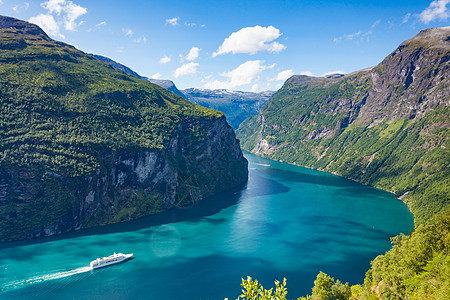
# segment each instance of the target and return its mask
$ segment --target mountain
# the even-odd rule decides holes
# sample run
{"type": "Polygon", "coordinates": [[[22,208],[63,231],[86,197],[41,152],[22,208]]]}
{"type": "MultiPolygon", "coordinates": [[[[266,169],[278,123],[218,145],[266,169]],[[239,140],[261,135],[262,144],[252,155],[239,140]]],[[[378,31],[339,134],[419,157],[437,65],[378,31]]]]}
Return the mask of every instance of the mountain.
{"type": "Polygon", "coordinates": [[[153,79],[143,76],[140,75],[128,67],[113,60],[107,57],[101,56],[102,55],[91,54],[91,55],[100,60],[109,64],[116,69],[123,71],[128,74],[132,75],[140,79],[146,80],[152,83],[160,86],[184,98],[186,98],[184,94],[178,90],[178,89],[173,82],[174,81],[169,80],[165,80],[153,79]]]}
{"type": "Polygon", "coordinates": [[[414,215],[416,224],[427,222],[436,214],[449,209],[450,199],[450,35],[450,27],[426,29],[415,37],[403,43],[377,66],[342,76],[322,77],[294,76],[287,80],[279,91],[275,93],[259,114],[244,121],[240,126],[237,135],[245,149],[269,158],[331,172],[392,192],[406,202],[414,215]]]}
{"type": "Polygon", "coordinates": [[[222,113],[196,105],[158,86],[122,72],[101,61],[66,44],[52,40],[38,26],[12,18],[0,16],[0,229],[0,241],[11,241],[51,235],[83,228],[130,220],[174,207],[186,205],[244,183],[247,179],[247,162],[243,156],[233,131],[222,113]]]}
{"type": "Polygon", "coordinates": [[[269,99],[275,93],[271,91],[262,92],[258,93],[234,91],[222,89],[214,90],[201,89],[191,88],[180,91],[171,80],[151,79],[140,75],[126,66],[119,63],[109,58],[99,55],[91,54],[96,58],[109,64],[113,67],[138,78],[146,80],[158,85],[192,102],[205,107],[221,111],[225,114],[230,125],[236,130],[242,121],[249,117],[258,113],[260,109],[269,99]]]}
{"type": "Polygon", "coordinates": [[[267,102],[274,93],[273,91],[268,91],[256,93],[250,92],[233,91],[224,89],[213,90],[192,88],[183,90],[182,91],[188,100],[199,105],[221,111],[225,114],[230,125],[236,130],[242,121],[249,117],[258,113],[263,105],[267,102]]]}
{"type": "Polygon", "coordinates": [[[175,85],[173,81],[169,80],[164,80],[147,78],[145,79],[152,83],[153,83],[162,87],[186,99],[186,97],[175,85]]]}

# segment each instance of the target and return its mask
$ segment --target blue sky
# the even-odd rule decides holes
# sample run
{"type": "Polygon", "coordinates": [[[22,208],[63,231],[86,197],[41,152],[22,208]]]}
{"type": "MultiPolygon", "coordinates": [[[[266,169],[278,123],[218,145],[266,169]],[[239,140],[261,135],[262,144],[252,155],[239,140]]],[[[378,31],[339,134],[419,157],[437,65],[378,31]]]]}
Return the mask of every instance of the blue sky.
{"type": "Polygon", "coordinates": [[[317,76],[336,71],[348,73],[376,65],[402,42],[426,28],[449,25],[450,9],[450,0],[350,1],[286,1],[276,0],[252,1],[144,0],[117,1],[113,0],[0,0],[0,14],[30,21],[39,25],[53,38],[73,45],[85,52],[103,55],[126,65],[140,74],[149,77],[173,80],[180,89],[191,88],[223,88],[246,91],[277,90],[291,74],[305,74],[317,76]]]}

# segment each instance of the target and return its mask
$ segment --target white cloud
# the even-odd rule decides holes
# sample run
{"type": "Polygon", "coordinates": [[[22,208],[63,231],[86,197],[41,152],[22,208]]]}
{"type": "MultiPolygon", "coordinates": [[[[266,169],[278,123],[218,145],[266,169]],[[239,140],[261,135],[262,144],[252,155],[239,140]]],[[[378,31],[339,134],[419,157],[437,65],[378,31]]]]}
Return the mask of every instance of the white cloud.
{"type": "Polygon", "coordinates": [[[60,37],[60,38],[64,38],[64,37],[60,32],[59,26],[58,24],[52,15],[39,14],[38,16],[32,17],[29,20],[29,22],[37,25],[43,29],[44,31],[50,35],[60,37]]]}
{"type": "Polygon", "coordinates": [[[144,36],[137,38],[133,40],[135,43],[142,43],[146,44],[147,42],[147,38],[144,36]]]}
{"type": "Polygon", "coordinates": [[[4,4],[3,3],[2,0],[0,0],[0,5],[4,4]]]}
{"type": "Polygon", "coordinates": [[[191,63],[184,64],[180,67],[175,70],[174,74],[175,78],[179,78],[178,77],[197,73],[197,68],[199,65],[198,63],[190,62],[191,63]]]}
{"type": "Polygon", "coordinates": [[[373,29],[378,26],[381,22],[381,20],[376,20],[371,26],[369,30],[365,32],[360,31],[350,34],[346,34],[339,37],[334,38],[333,41],[336,43],[341,42],[339,41],[346,40],[351,41],[358,38],[360,38],[361,41],[365,36],[368,41],[369,37],[367,37],[373,34],[373,29]]]}
{"type": "Polygon", "coordinates": [[[333,71],[325,73],[319,77],[323,77],[335,74],[346,74],[347,72],[340,70],[335,70],[337,71],[333,71]]]}
{"type": "Polygon", "coordinates": [[[173,26],[177,26],[178,24],[179,17],[173,17],[175,18],[167,19],[166,20],[166,24],[169,24],[173,26]]]}
{"type": "Polygon", "coordinates": [[[263,65],[264,61],[258,60],[253,61],[248,61],[242,64],[235,69],[229,72],[225,72],[220,74],[221,76],[229,78],[225,81],[220,81],[216,80],[205,83],[204,87],[207,89],[229,89],[243,85],[250,84],[259,78],[263,71],[267,69],[273,68],[276,64],[268,65],[263,65]]]}
{"type": "Polygon", "coordinates": [[[287,48],[286,46],[274,41],[276,39],[281,36],[280,30],[272,26],[264,27],[258,25],[253,27],[245,27],[236,32],[234,32],[227,38],[223,42],[216,52],[213,53],[213,57],[228,53],[247,53],[253,55],[260,51],[275,52],[279,52],[287,48]]]}
{"type": "Polygon", "coordinates": [[[299,75],[303,75],[307,76],[314,77],[314,75],[311,71],[307,70],[308,71],[304,71],[299,74],[299,75]]]}
{"type": "Polygon", "coordinates": [[[165,56],[160,59],[159,62],[161,64],[165,64],[170,62],[171,60],[171,58],[165,55],[165,56]]]}
{"type": "MultiPolygon", "coordinates": [[[[16,5],[12,7],[12,10],[17,13],[19,9],[18,5],[16,5]]],[[[1,5],[1,1],[0,3],[1,5]]]]}
{"type": "Polygon", "coordinates": [[[126,36],[130,36],[134,34],[133,30],[125,28],[122,29],[122,30],[126,36]]]}
{"type": "Polygon", "coordinates": [[[103,21],[101,22],[97,24],[96,23],[96,27],[98,27],[99,28],[107,25],[106,21],[103,21]]]}
{"type": "Polygon", "coordinates": [[[154,76],[153,74],[151,78],[154,79],[158,79],[162,76],[159,72],[157,73],[155,73],[154,76]]]}
{"type": "Polygon", "coordinates": [[[278,73],[276,77],[268,79],[268,81],[285,81],[294,74],[293,70],[291,69],[283,71],[282,71],[278,73]]]}
{"type": "Polygon", "coordinates": [[[77,18],[87,13],[87,9],[78,5],[74,4],[70,1],[67,1],[67,3],[64,9],[66,15],[64,19],[65,29],[71,31],[75,31],[77,26],[81,25],[81,23],[76,24],[75,22],[77,18]]]}
{"type": "Polygon", "coordinates": [[[446,5],[450,3],[450,0],[436,0],[431,2],[429,6],[419,15],[419,19],[425,24],[427,24],[433,21],[437,20],[444,21],[448,19],[450,15],[450,12],[446,5]]]}
{"type": "Polygon", "coordinates": [[[402,24],[404,24],[408,22],[411,16],[411,13],[408,13],[403,17],[401,25],[402,24]]]}
{"type": "MultiPolygon", "coordinates": [[[[77,27],[84,23],[83,21],[77,23],[76,20],[81,16],[87,13],[87,9],[83,7],[76,4],[69,0],[49,0],[42,3],[41,2],[41,6],[48,11],[47,14],[39,14],[38,16],[32,17],[28,20],[35,23],[40,26],[49,34],[54,36],[63,37],[63,36],[60,32],[60,24],[64,24],[64,29],[71,31],[75,31],[77,27]]],[[[25,9],[29,8],[29,3],[25,1],[25,9]]]]}
{"type": "Polygon", "coordinates": [[[258,84],[254,84],[253,86],[252,84],[251,91],[252,92],[257,92],[259,88],[258,84]]]}
{"type": "Polygon", "coordinates": [[[195,23],[184,22],[184,25],[187,27],[194,27],[198,25],[195,23]]]}
{"type": "Polygon", "coordinates": [[[187,59],[185,60],[192,61],[198,58],[199,54],[199,52],[201,49],[197,47],[192,47],[189,52],[185,58],[187,59]]]}

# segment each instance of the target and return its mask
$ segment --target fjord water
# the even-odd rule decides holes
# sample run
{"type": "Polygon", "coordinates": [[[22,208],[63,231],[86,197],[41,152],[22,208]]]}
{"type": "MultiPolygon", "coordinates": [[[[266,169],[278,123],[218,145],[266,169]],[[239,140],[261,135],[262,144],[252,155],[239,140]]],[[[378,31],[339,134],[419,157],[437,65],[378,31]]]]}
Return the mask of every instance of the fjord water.
{"type": "Polygon", "coordinates": [[[288,299],[294,299],[309,293],[318,272],[323,271],[333,277],[352,284],[361,284],[372,259],[390,249],[390,237],[403,233],[407,234],[413,227],[413,218],[405,205],[391,194],[327,173],[264,159],[247,153],[246,157],[249,161],[249,181],[245,186],[208,199],[187,208],[180,208],[134,221],[38,240],[0,245],[0,298],[5,299],[185,299],[236,299],[241,290],[240,281],[248,275],[258,279],[267,288],[272,287],[275,279],[287,278],[288,299]],[[136,259],[106,268],[93,270],[88,267],[90,261],[99,256],[107,256],[114,252],[133,253],[136,259]]]}

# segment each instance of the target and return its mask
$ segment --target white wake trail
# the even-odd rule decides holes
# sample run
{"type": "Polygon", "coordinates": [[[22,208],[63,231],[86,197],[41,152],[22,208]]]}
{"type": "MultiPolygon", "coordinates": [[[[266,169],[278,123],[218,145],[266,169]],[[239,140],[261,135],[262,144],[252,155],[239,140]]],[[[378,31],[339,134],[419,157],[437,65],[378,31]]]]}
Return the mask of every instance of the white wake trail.
{"type": "Polygon", "coordinates": [[[93,268],[91,267],[82,267],[73,270],[61,272],[56,273],[52,274],[36,276],[28,279],[22,280],[17,281],[9,283],[2,287],[0,290],[5,290],[22,287],[23,286],[37,283],[51,280],[58,279],[71,276],[78,274],[87,272],[93,270],[93,268]]]}

